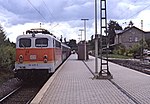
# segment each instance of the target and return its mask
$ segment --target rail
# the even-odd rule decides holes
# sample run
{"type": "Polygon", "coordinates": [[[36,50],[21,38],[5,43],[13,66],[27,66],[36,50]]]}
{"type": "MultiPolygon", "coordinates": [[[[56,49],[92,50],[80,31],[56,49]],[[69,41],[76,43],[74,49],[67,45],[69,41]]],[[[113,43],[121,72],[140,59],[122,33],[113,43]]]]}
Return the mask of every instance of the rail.
{"type": "Polygon", "coordinates": [[[21,88],[23,86],[20,86],[14,90],[2,98],[0,99],[0,103],[1,103],[13,94],[21,88]]]}

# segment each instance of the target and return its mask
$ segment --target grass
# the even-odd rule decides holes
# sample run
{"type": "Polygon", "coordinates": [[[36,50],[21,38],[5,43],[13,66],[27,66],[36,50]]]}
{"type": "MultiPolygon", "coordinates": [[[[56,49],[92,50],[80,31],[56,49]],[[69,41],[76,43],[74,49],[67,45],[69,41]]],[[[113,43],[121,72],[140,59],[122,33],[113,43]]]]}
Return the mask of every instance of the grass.
{"type": "Polygon", "coordinates": [[[122,59],[126,59],[133,58],[131,56],[127,56],[115,54],[108,54],[108,58],[117,58],[122,59]]]}

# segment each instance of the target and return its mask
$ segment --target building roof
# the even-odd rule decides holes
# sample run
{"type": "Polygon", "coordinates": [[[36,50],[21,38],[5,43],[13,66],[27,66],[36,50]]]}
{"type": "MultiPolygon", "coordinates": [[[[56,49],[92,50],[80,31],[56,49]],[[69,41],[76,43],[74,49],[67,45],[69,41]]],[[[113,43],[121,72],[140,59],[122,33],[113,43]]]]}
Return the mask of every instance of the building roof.
{"type": "Polygon", "coordinates": [[[130,27],[124,30],[120,30],[120,33],[119,31],[115,31],[117,35],[120,35],[134,28],[140,30],[138,31],[144,32],[144,31],[134,26],[133,26],[131,27],[130,27]]]}
{"type": "Polygon", "coordinates": [[[115,30],[115,32],[117,35],[121,35],[126,32],[134,28],[144,33],[145,37],[145,39],[150,39],[150,31],[144,31],[134,26],[130,27],[124,30],[115,30]]]}

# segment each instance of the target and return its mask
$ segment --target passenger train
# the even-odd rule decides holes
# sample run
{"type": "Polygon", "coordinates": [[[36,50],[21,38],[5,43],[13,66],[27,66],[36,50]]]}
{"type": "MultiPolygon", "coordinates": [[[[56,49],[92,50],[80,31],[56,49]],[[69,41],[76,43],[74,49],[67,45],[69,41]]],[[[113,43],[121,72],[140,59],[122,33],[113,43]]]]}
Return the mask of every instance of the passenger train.
{"type": "Polygon", "coordinates": [[[69,56],[71,52],[70,47],[64,44],[60,41],[52,34],[47,30],[45,29],[39,28],[35,28],[37,29],[31,29],[26,31],[26,33],[17,37],[16,42],[16,59],[14,73],[15,71],[15,77],[17,77],[20,79],[30,79],[31,77],[35,77],[35,76],[40,78],[48,76],[56,71],[57,67],[69,56]]]}

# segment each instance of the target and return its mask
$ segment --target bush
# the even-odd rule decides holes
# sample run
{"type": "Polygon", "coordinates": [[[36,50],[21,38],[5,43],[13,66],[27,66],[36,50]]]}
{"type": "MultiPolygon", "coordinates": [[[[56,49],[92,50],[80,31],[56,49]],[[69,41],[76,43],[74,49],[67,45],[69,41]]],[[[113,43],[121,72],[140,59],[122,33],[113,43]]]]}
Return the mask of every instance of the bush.
{"type": "Polygon", "coordinates": [[[15,61],[15,48],[12,48],[14,47],[7,45],[9,46],[0,46],[0,65],[1,69],[12,69],[14,67],[15,61]]]}
{"type": "Polygon", "coordinates": [[[114,49],[113,53],[115,54],[124,55],[125,51],[126,51],[125,46],[124,46],[120,44],[121,45],[119,45],[114,49]]]}

